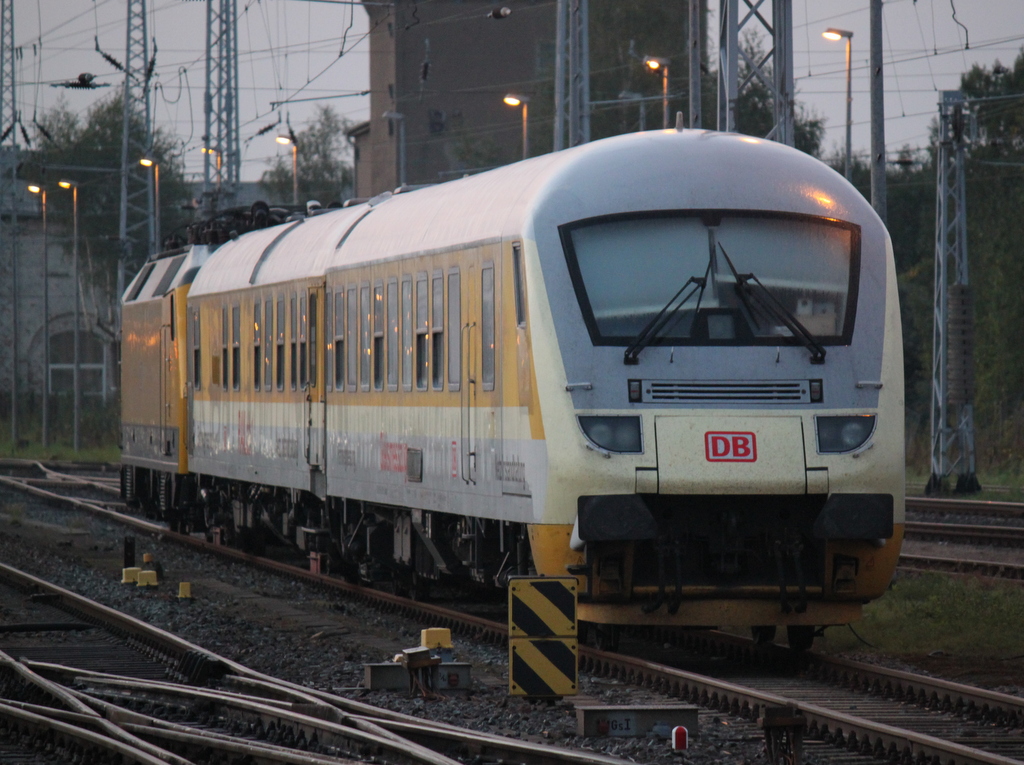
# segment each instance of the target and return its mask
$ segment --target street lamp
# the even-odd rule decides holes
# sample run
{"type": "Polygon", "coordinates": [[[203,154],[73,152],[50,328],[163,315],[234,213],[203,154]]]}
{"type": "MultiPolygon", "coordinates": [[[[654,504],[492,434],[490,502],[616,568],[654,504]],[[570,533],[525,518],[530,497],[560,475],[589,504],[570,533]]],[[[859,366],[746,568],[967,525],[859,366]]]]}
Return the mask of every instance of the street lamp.
{"type": "Polygon", "coordinates": [[[292,160],[293,190],[293,205],[299,205],[298,183],[297,170],[297,141],[289,128],[289,135],[278,135],[275,140],[278,144],[291,146],[292,160]]]}
{"type": "Polygon", "coordinates": [[[50,358],[49,325],[48,252],[47,221],[47,194],[45,188],[35,185],[29,185],[28,189],[31,193],[40,195],[42,211],[43,249],[43,336],[44,358],[44,394],[42,410],[42,446],[49,447],[49,404],[50,382],[49,378],[50,358]]]}
{"type": "MultiPolygon", "coordinates": [[[[214,156],[218,192],[221,186],[221,153],[215,149],[204,146],[200,148],[201,153],[214,156]]],[[[204,171],[206,173],[205,166],[208,161],[208,157],[204,159],[204,171]]]]}
{"type": "Polygon", "coordinates": [[[645,56],[643,63],[651,71],[661,71],[662,81],[663,129],[669,129],[669,124],[668,86],[669,78],[669,60],[665,58],[645,56]]]}
{"type": "Polygon", "coordinates": [[[406,184],[406,139],[405,118],[404,114],[389,110],[382,115],[382,118],[391,121],[397,121],[399,126],[399,145],[398,149],[399,171],[399,186],[403,188],[406,184]]]}
{"type": "Polygon", "coordinates": [[[513,107],[522,105],[522,139],[523,159],[527,159],[529,155],[528,130],[528,107],[529,99],[527,96],[508,94],[503,99],[504,103],[513,107]]]}
{"type": "Polygon", "coordinates": [[[846,141],[845,176],[847,180],[851,180],[851,148],[852,114],[851,67],[851,46],[853,31],[830,28],[821,34],[826,39],[834,41],[845,39],[846,69],[846,141]]]}
{"type": "Polygon", "coordinates": [[[160,195],[159,172],[159,163],[148,157],[144,157],[139,160],[139,164],[145,167],[152,167],[154,173],[155,205],[154,224],[155,228],[154,255],[160,252],[162,248],[160,217],[160,195]]]}
{"type": "Polygon", "coordinates": [[[60,188],[72,190],[73,199],[73,286],[75,295],[74,300],[74,329],[73,352],[74,361],[73,378],[73,450],[78,453],[80,446],[80,301],[79,262],[79,228],[78,205],[78,185],[75,181],[62,180],[57,183],[60,188]]]}

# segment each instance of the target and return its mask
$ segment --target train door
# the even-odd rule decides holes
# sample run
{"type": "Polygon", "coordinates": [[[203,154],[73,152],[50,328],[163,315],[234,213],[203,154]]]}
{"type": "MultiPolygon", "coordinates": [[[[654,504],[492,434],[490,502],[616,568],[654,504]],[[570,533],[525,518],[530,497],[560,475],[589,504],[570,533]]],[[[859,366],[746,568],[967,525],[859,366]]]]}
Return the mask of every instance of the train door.
{"type": "Polygon", "coordinates": [[[175,354],[174,304],[175,297],[173,292],[161,300],[160,353],[159,431],[161,442],[161,453],[165,456],[171,456],[176,453],[177,437],[173,430],[172,403],[176,389],[173,362],[175,354]]]}
{"type": "Polygon", "coordinates": [[[469,266],[465,288],[467,315],[463,327],[463,385],[460,393],[462,408],[462,478],[468,483],[476,485],[488,493],[500,494],[499,468],[502,460],[502,416],[499,365],[500,357],[497,351],[500,305],[500,269],[498,261],[500,249],[484,250],[481,261],[469,266]]]}
{"type": "Polygon", "coordinates": [[[305,297],[306,315],[303,319],[304,334],[299,330],[303,343],[300,354],[306,357],[300,360],[303,367],[305,380],[305,454],[310,469],[323,472],[325,468],[325,415],[326,411],[324,375],[325,344],[323,340],[324,329],[323,324],[325,283],[320,283],[309,288],[305,297]]]}

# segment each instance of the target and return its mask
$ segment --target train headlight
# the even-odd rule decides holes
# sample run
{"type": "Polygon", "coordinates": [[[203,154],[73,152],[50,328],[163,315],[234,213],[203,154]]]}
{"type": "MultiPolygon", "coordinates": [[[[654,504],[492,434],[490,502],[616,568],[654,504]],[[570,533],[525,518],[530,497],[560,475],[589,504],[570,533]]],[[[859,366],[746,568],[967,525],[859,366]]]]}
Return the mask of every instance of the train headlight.
{"type": "Polygon", "coordinates": [[[620,453],[643,453],[640,416],[579,416],[578,420],[582,430],[590,442],[601,449],[611,452],[620,453]]]}
{"type": "Polygon", "coordinates": [[[817,443],[817,449],[819,453],[844,453],[854,451],[866,443],[874,431],[876,420],[876,415],[852,415],[848,416],[815,416],[817,443]]]}

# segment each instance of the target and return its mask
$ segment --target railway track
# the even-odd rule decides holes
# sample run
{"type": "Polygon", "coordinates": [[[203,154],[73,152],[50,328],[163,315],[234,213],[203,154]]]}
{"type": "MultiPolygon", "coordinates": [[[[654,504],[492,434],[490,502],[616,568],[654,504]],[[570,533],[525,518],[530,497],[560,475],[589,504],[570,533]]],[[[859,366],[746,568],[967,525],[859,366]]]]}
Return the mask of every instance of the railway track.
{"type": "MultiPolygon", "coordinates": [[[[70,762],[86,753],[95,760],[184,765],[194,762],[222,761],[210,757],[210,751],[228,761],[325,765],[369,759],[390,765],[455,765],[467,761],[503,761],[540,765],[622,765],[616,758],[504,738],[383,710],[358,701],[307,688],[262,674],[153,626],[0,563],[0,584],[42,601],[47,609],[65,613],[72,624],[101,629],[118,639],[92,669],[86,668],[74,648],[60,650],[61,662],[16,658],[0,652],[0,734],[26,743],[28,750],[59,752],[70,762]],[[164,667],[167,681],[124,673],[125,654],[145,655],[147,667],[164,667]]],[[[58,624],[52,620],[21,625],[34,634],[55,630],[58,624]]],[[[20,648],[19,655],[32,653],[31,649],[20,648]]]]}
{"type": "MultiPolygon", "coordinates": [[[[806,720],[809,738],[865,754],[903,761],[1004,765],[1024,759],[1024,740],[1019,733],[1024,721],[1024,699],[912,674],[810,654],[803,659],[808,679],[802,684],[791,678],[757,677],[750,673],[724,681],[636,656],[609,653],[581,645],[581,668],[595,675],[641,684],[704,706],[755,719],[772,707],[790,707],[806,720]]],[[[374,603],[377,608],[395,610],[422,623],[445,626],[477,640],[503,642],[508,635],[504,624],[349,584],[339,580],[172,533],[157,524],[123,515],[95,501],[75,499],[72,503],[131,526],[324,587],[345,591],[349,597],[374,603]]],[[[687,637],[674,640],[703,642],[705,650],[743,660],[754,666],[777,660],[781,649],[761,647],[734,638],[683,633],[687,637]]],[[[60,499],[51,490],[22,484],[23,489],[52,500],[60,499]]],[[[386,723],[397,730],[423,721],[398,721],[391,715],[386,723]]],[[[303,688],[294,691],[320,698],[320,693],[303,688]]],[[[425,736],[432,740],[442,734],[433,728],[425,736]]],[[[506,751],[504,759],[522,756],[506,751]]]]}

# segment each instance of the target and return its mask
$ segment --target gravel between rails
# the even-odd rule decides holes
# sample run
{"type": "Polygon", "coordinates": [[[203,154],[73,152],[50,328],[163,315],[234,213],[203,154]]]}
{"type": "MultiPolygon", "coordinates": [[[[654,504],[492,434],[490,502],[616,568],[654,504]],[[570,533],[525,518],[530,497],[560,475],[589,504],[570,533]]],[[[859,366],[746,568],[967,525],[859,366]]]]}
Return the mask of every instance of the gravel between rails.
{"type": "MultiPolygon", "coordinates": [[[[124,528],[104,520],[47,506],[21,494],[0,489],[0,560],[167,630],[263,673],[420,717],[459,725],[475,730],[577,749],[592,750],[638,762],[710,764],[765,762],[762,732],[750,721],[701,710],[699,735],[686,753],[673,753],[665,740],[654,738],[577,738],[574,701],[532,702],[507,695],[507,652],[504,646],[479,645],[459,636],[454,639],[456,659],[473,664],[472,692],[433,700],[361,688],[364,663],[386,661],[403,648],[418,645],[420,624],[364,605],[346,602],[340,595],[234,563],[206,557],[173,543],[137,535],[136,557],[150,551],[163,568],[163,584],[154,592],[120,584],[124,528]],[[194,600],[180,603],[176,596],[178,581],[190,581],[194,600]]],[[[606,704],[666,703],[666,697],[616,681],[580,675],[581,695],[606,704]]],[[[17,643],[18,635],[0,636],[0,649],[17,643]]]]}

